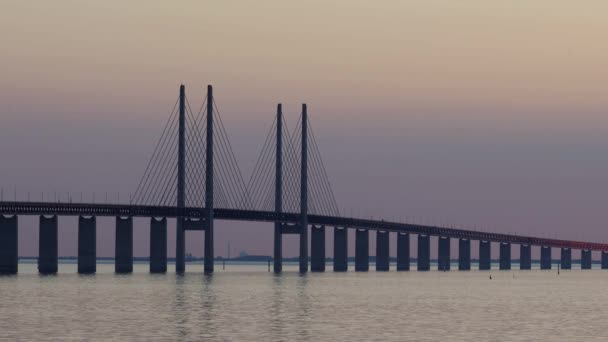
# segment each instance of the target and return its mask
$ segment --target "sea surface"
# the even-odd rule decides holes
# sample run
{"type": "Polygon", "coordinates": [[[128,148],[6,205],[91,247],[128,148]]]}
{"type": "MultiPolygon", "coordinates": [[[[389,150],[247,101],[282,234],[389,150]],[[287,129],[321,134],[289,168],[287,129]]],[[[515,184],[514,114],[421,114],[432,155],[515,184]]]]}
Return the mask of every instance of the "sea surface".
{"type": "Polygon", "coordinates": [[[77,275],[75,264],[60,264],[59,274],[54,276],[38,276],[35,263],[19,264],[19,274],[15,276],[0,276],[0,340],[20,341],[80,341],[89,340],[112,341],[463,341],[608,341],[608,271],[599,270],[543,271],[486,271],[374,272],[372,264],[370,272],[324,273],[297,274],[296,265],[289,265],[281,276],[269,273],[265,264],[216,266],[216,274],[203,276],[201,264],[189,264],[185,275],[176,275],[171,264],[167,274],[149,275],[147,264],[136,264],[133,275],[115,275],[111,264],[99,264],[97,275],[77,275]]]}

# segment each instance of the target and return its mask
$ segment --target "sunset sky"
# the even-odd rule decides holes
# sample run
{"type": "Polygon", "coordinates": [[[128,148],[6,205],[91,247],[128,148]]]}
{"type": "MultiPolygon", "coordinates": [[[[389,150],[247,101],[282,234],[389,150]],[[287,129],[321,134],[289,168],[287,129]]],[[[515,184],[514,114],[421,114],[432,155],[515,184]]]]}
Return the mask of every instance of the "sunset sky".
{"type": "MultiPolygon", "coordinates": [[[[253,166],[278,102],[282,102],[288,123],[295,124],[303,101],[308,104],[310,117],[342,214],[547,237],[608,242],[608,6],[607,1],[524,0],[520,1],[444,0],[394,1],[250,1],[49,1],[3,0],[0,4],[0,185],[5,199],[12,199],[15,185],[20,199],[70,192],[74,198],[119,194],[123,201],[134,191],[183,82],[192,105],[200,106],[207,83],[214,86],[216,100],[246,178],[253,166]]],[[[217,223],[216,254],[223,255],[230,240],[234,253],[244,249],[251,254],[272,254],[272,224],[217,223]]],[[[20,255],[37,255],[37,217],[20,218],[20,255]]],[[[60,218],[60,255],[76,255],[76,218],[60,218]]],[[[98,256],[112,256],[114,251],[112,218],[101,218],[98,228],[98,256]]],[[[137,219],[135,256],[148,255],[148,221],[137,219]]],[[[202,254],[202,233],[188,232],[188,252],[202,254]]],[[[297,255],[297,238],[286,237],[285,256],[297,255]]],[[[171,230],[169,254],[174,255],[174,234],[171,230]]]]}

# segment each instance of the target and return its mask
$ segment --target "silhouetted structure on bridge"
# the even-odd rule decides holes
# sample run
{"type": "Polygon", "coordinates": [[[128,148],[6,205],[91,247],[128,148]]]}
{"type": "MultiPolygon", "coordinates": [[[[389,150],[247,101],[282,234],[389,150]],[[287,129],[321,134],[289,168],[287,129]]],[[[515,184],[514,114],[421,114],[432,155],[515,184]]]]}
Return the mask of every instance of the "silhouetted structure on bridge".
{"type": "Polygon", "coordinates": [[[590,269],[592,265],[592,250],[602,251],[601,268],[608,269],[608,244],[603,244],[539,238],[375,220],[344,217],[340,215],[308,118],[307,106],[303,103],[301,117],[292,134],[285,125],[281,103],[277,107],[276,118],[269,132],[249,182],[244,182],[214,100],[212,87],[208,86],[205,101],[198,114],[192,112],[182,85],[174,108],[134,196],[128,205],[104,204],[0,201],[0,273],[15,274],[18,270],[18,215],[40,215],[38,268],[40,273],[56,273],[58,261],[58,215],[78,215],[78,273],[96,273],[96,216],[116,216],[115,269],[116,273],[130,273],[133,269],[133,217],[150,217],[150,273],[163,273],[167,271],[167,218],[177,219],[175,268],[178,273],[185,272],[185,232],[189,230],[204,230],[204,273],[214,272],[214,219],[272,222],[274,226],[274,273],[282,272],[282,235],[295,234],[299,236],[299,272],[311,271],[324,272],[326,264],[326,226],[333,227],[333,271],[348,271],[348,229],[355,229],[355,270],[364,272],[370,270],[369,231],[376,230],[376,271],[388,271],[390,267],[390,234],[396,232],[396,270],[410,271],[410,235],[417,234],[417,269],[424,272],[431,269],[431,235],[437,238],[437,269],[447,271],[451,269],[451,239],[458,239],[458,271],[471,270],[471,241],[479,241],[479,270],[491,270],[491,244],[499,244],[499,270],[511,270],[511,244],[520,244],[519,269],[532,269],[531,246],[540,246],[540,269],[552,269],[551,248],[561,248],[561,269],[571,269],[573,248],[581,250],[581,269],[590,269]],[[309,229],[311,229],[309,258],[309,229]]]}

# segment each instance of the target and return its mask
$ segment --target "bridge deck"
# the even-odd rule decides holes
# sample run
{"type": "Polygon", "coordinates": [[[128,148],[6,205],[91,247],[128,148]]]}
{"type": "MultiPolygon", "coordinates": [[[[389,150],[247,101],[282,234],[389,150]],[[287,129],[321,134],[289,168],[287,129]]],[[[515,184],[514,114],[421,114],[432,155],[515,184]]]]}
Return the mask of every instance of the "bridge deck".
{"type": "MultiPolygon", "coordinates": [[[[376,220],[331,216],[309,215],[309,224],[381,230],[457,238],[464,238],[468,239],[554,247],[559,248],[565,247],[569,248],[602,251],[608,251],[608,244],[578,241],[552,239],[460,229],[376,220]]],[[[182,208],[163,206],[152,206],[109,204],[73,203],[23,202],[5,202],[0,202],[0,214],[7,215],[27,215],[92,216],[173,217],[183,216],[194,218],[203,218],[206,212],[205,208],[182,208]]],[[[267,222],[287,222],[296,223],[299,219],[299,213],[279,213],[263,211],[215,208],[214,213],[215,219],[226,220],[267,222]]]]}

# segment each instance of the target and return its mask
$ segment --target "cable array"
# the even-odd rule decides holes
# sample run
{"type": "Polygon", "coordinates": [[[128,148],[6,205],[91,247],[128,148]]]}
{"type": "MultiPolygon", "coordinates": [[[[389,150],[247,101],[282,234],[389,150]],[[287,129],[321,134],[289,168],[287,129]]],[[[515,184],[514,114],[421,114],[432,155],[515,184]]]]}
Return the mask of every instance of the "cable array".
{"type": "Polygon", "coordinates": [[[214,188],[218,201],[215,207],[237,209],[250,209],[251,205],[246,185],[239,167],[231,145],[217,105],[214,100],[215,115],[213,120],[214,140],[214,188]]]}
{"type": "Polygon", "coordinates": [[[175,206],[177,203],[177,190],[178,126],[179,117],[177,108],[179,100],[178,96],[164,128],[142,177],[131,200],[132,204],[167,206],[175,206]]]}
{"type": "MultiPolygon", "coordinates": [[[[177,194],[179,115],[176,102],[146,169],[133,197],[132,203],[143,205],[174,206],[177,204],[177,194]]],[[[221,208],[247,209],[251,207],[250,201],[247,195],[246,186],[238,165],[217,105],[214,100],[213,123],[213,160],[214,172],[213,177],[214,207],[221,208]]],[[[186,96],[184,117],[185,127],[185,203],[186,207],[205,207],[206,172],[207,98],[205,98],[198,112],[194,113],[186,96]]]]}
{"type": "Polygon", "coordinates": [[[206,108],[207,98],[205,97],[201,106],[195,115],[186,96],[185,121],[186,125],[185,168],[185,205],[188,207],[204,207],[205,199],[206,144],[206,120],[207,112],[206,108]]]}
{"type": "MultiPolygon", "coordinates": [[[[217,105],[213,100],[213,174],[214,208],[275,211],[275,176],[277,124],[276,117],[271,125],[249,180],[245,183],[217,105]]],[[[179,125],[178,98],[132,199],[132,203],[142,205],[165,206],[177,206],[179,125]]],[[[195,114],[186,96],[184,112],[185,134],[185,193],[185,206],[190,207],[205,207],[206,178],[208,99],[205,98],[199,110],[195,114]]],[[[300,117],[293,131],[290,131],[286,122],[281,125],[282,147],[282,211],[296,213],[300,211],[300,188],[302,123],[300,117]]],[[[308,186],[309,214],[339,216],[338,207],[327,174],[312,127],[308,123],[308,186]]]]}
{"type": "MultiPolygon", "coordinates": [[[[275,140],[277,127],[276,118],[269,130],[247,186],[254,210],[275,211],[275,178],[276,144],[275,140]]],[[[282,151],[283,160],[282,167],[282,212],[300,213],[301,137],[302,122],[300,117],[292,133],[283,118],[282,133],[283,138],[282,151]]],[[[339,210],[312,128],[308,123],[308,189],[309,213],[313,214],[339,216],[339,210]]]]}
{"type": "Polygon", "coordinates": [[[247,184],[247,198],[249,199],[250,209],[257,210],[274,211],[275,177],[275,166],[276,146],[274,138],[276,137],[277,123],[276,117],[267,133],[263,146],[255,164],[251,175],[247,184]]]}
{"type": "Polygon", "coordinates": [[[339,216],[339,209],[320,151],[310,120],[307,125],[308,129],[308,159],[309,199],[315,207],[310,212],[314,214],[323,215],[339,216]]]}

